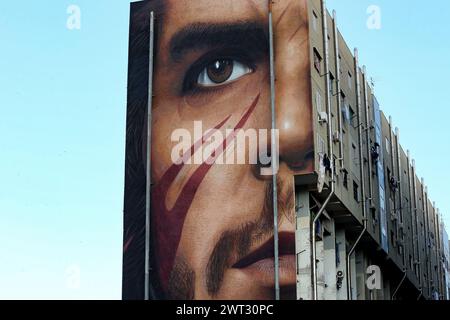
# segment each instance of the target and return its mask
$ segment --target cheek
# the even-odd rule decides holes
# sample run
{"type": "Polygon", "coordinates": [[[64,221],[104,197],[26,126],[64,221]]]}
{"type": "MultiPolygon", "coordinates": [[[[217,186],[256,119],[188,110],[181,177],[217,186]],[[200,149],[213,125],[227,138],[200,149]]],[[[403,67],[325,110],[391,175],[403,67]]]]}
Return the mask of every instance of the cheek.
{"type": "Polygon", "coordinates": [[[172,156],[171,158],[172,149],[176,144],[176,142],[171,142],[172,134],[176,129],[185,128],[191,131],[193,123],[185,124],[178,111],[179,109],[180,99],[170,97],[170,96],[161,94],[155,97],[152,118],[152,181],[155,183],[159,182],[162,177],[169,167],[173,165],[172,156]]]}
{"type": "Polygon", "coordinates": [[[170,154],[165,151],[166,147],[165,146],[171,139],[171,133],[173,129],[171,123],[173,123],[171,118],[175,115],[171,116],[164,111],[172,105],[168,102],[160,102],[161,98],[153,102],[155,106],[152,111],[152,168],[152,181],[159,181],[161,177],[171,164],[170,154]]]}
{"type": "MultiPolygon", "coordinates": [[[[214,247],[224,232],[233,231],[246,224],[257,221],[260,217],[264,204],[266,186],[267,182],[260,179],[255,175],[254,165],[219,165],[215,164],[212,168],[200,186],[188,213],[183,227],[180,244],[177,254],[186,258],[196,271],[197,274],[203,274],[214,247]]],[[[269,95],[263,91],[256,108],[244,127],[245,130],[252,129],[266,129],[270,127],[269,95]]],[[[177,199],[182,186],[172,189],[169,198],[177,199]]],[[[187,167],[180,177],[189,177],[193,168],[187,167]]],[[[234,126],[242,115],[234,116],[229,122],[234,126]]],[[[241,108],[245,110],[248,106],[241,108]]],[[[244,147],[248,150],[248,145],[244,147]]]]}
{"type": "Polygon", "coordinates": [[[265,66],[261,66],[259,70],[244,76],[240,79],[225,86],[214,89],[208,91],[198,92],[185,97],[183,105],[179,111],[182,118],[191,120],[207,120],[213,117],[215,121],[228,115],[241,114],[252,102],[257,95],[269,90],[268,75],[265,66]]]}
{"type": "Polygon", "coordinates": [[[224,232],[233,231],[248,223],[257,221],[260,217],[264,203],[266,183],[255,178],[249,165],[244,165],[218,165],[212,169],[200,187],[196,197],[188,213],[183,227],[180,245],[177,254],[181,255],[187,259],[197,272],[196,273],[201,275],[207,264],[214,247],[224,232]]]}
{"type": "MultiPolygon", "coordinates": [[[[253,129],[270,129],[271,122],[270,113],[270,94],[265,74],[261,72],[254,75],[259,79],[257,84],[249,78],[235,83],[237,89],[229,88],[235,95],[229,92],[215,98],[207,107],[193,107],[187,104],[188,98],[177,99],[160,96],[156,101],[153,117],[152,160],[152,178],[154,183],[158,183],[168,168],[173,165],[172,156],[172,148],[178,143],[170,141],[173,130],[182,128],[190,132],[192,145],[196,140],[196,135],[193,130],[195,122],[200,122],[203,133],[229,117],[222,129],[222,135],[226,137],[225,129],[233,129],[254,101],[256,96],[260,95],[257,105],[244,126],[244,130],[253,129]]],[[[197,165],[186,165],[174,181],[165,200],[167,207],[171,208],[188,180],[199,166],[197,165]]],[[[219,177],[218,181],[222,182],[224,178],[219,177]]],[[[270,131],[266,134],[270,139],[270,131]]],[[[246,153],[249,145],[245,145],[246,153]]],[[[242,145],[239,146],[242,151],[242,145]]]]}
{"type": "MultiPolygon", "coordinates": [[[[155,106],[153,115],[152,168],[153,181],[157,188],[165,191],[153,201],[159,222],[159,232],[162,236],[159,254],[167,253],[169,244],[172,254],[182,254],[196,270],[203,270],[214,246],[223,232],[236,229],[240,225],[253,221],[258,218],[263,206],[265,184],[254,177],[251,165],[214,165],[208,172],[204,181],[198,181],[199,189],[188,188],[182,195],[181,191],[191,177],[197,166],[187,165],[171,181],[161,178],[172,165],[171,153],[172,149],[171,135],[174,129],[187,128],[193,137],[193,121],[202,121],[204,129],[215,127],[221,121],[230,117],[223,129],[233,129],[246,118],[242,125],[244,129],[253,128],[268,128],[270,122],[268,82],[259,73],[260,79],[259,83],[251,82],[250,78],[235,82],[235,89],[215,97],[209,103],[208,108],[191,106],[186,99],[159,95],[155,100],[155,106]],[[175,212],[171,212],[173,203],[178,203],[180,199],[184,207],[182,211],[175,209],[180,224],[176,227],[172,222],[175,212]],[[192,203],[183,200],[192,193],[194,197],[192,203]],[[249,114],[248,120],[245,114],[249,114]]],[[[170,268],[171,257],[164,266],[170,268]]]]}

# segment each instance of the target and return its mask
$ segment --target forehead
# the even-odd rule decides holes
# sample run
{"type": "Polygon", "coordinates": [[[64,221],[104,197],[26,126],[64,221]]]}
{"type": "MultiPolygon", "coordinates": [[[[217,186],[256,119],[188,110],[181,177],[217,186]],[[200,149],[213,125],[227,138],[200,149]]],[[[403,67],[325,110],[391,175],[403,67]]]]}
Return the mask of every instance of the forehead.
{"type": "Polygon", "coordinates": [[[176,0],[167,0],[165,3],[165,14],[164,33],[168,36],[178,29],[194,23],[226,23],[236,21],[255,21],[262,20],[267,17],[268,9],[268,0],[176,0]]]}

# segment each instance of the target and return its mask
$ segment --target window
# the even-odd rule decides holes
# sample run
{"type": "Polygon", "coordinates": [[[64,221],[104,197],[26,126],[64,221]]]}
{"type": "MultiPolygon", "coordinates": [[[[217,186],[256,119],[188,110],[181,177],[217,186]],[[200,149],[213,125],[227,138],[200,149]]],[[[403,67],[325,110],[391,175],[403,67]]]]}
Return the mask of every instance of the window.
{"type": "Polygon", "coordinates": [[[377,219],[376,212],[376,208],[370,208],[372,219],[374,223],[375,223],[377,219]]]}
{"type": "Polygon", "coordinates": [[[374,229],[372,229],[374,233],[375,233],[377,229],[378,221],[376,214],[376,210],[375,208],[371,208],[370,210],[372,215],[372,228],[374,229]]]}
{"type": "Polygon", "coordinates": [[[347,170],[344,170],[343,175],[343,185],[347,190],[348,188],[348,174],[347,170]]]}
{"type": "Polygon", "coordinates": [[[329,84],[330,96],[334,96],[334,86],[335,78],[332,73],[330,73],[329,84]]]}
{"type": "Polygon", "coordinates": [[[314,48],[314,66],[317,71],[317,72],[321,73],[321,66],[322,58],[316,48],[314,48]]]}
{"type": "Polygon", "coordinates": [[[326,147],[324,139],[319,135],[318,136],[318,152],[324,154],[326,153],[326,147]]]}
{"type": "Polygon", "coordinates": [[[355,113],[352,107],[350,106],[352,105],[348,105],[349,109],[350,118],[350,122],[352,126],[353,128],[354,126],[355,113]]]}
{"type": "Polygon", "coordinates": [[[389,204],[391,215],[392,218],[396,219],[397,216],[397,212],[395,208],[394,202],[392,198],[389,199],[389,204]]]}
{"type": "Polygon", "coordinates": [[[353,182],[353,194],[355,201],[359,202],[358,184],[354,181],[353,182]]]}
{"type": "Polygon", "coordinates": [[[404,207],[405,210],[408,210],[410,207],[409,203],[409,199],[406,197],[404,197],[405,202],[403,203],[405,203],[403,207],[404,207]]]}
{"type": "Polygon", "coordinates": [[[313,30],[316,31],[317,31],[318,25],[318,16],[316,12],[314,10],[313,12],[313,30]]]}
{"type": "Polygon", "coordinates": [[[356,164],[358,160],[358,156],[355,144],[352,144],[352,161],[355,165],[356,164]]]}
{"type": "Polygon", "coordinates": [[[342,116],[344,121],[343,120],[344,126],[348,127],[347,126],[350,121],[350,110],[346,100],[345,94],[341,91],[340,95],[341,101],[342,116]]]}
{"type": "Polygon", "coordinates": [[[319,91],[316,91],[316,106],[317,110],[319,113],[323,112],[323,108],[322,97],[319,91]]]}
{"type": "Polygon", "coordinates": [[[352,80],[352,75],[349,71],[348,74],[348,86],[351,90],[352,88],[352,84],[353,78],[352,80]]]}
{"type": "Polygon", "coordinates": [[[390,144],[390,142],[388,138],[386,136],[385,141],[386,150],[387,154],[390,154],[390,147],[391,149],[390,144]]]}

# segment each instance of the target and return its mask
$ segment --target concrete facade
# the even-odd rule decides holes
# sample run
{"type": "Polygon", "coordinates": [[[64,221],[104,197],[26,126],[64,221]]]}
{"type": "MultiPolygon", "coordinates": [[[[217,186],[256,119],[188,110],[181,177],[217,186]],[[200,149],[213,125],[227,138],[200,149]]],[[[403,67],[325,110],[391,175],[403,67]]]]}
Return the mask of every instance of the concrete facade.
{"type": "Polygon", "coordinates": [[[365,68],[361,66],[357,50],[351,51],[337,28],[336,14],[330,15],[323,0],[309,0],[311,74],[315,148],[315,174],[309,177],[298,177],[296,185],[297,199],[307,199],[302,204],[308,204],[309,208],[298,209],[298,229],[306,243],[298,243],[298,263],[301,267],[298,280],[299,299],[315,299],[313,291],[317,291],[317,299],[393,300],[448,299],[449,266],[448,237],[436,206],[428,197],[427,187],[416,171],[415,162],[400,144],[400,132],[380,109],[365,68]],[[329,159],[334,169],[321,176],[321,167],[329,165],[323,161],[324,157],[329,159]],[[316,226],[312,226],[311,222],[324,203],[326,207],[316,226]],[[323,191],[318,189],[316,182],[325,180],[323,191]],[[311,245],[312,233],[317,241],[315,249],[311,245]],[[316,251],[316,262],[310,258],[312,249],[316,251]],[[311,267],[312,262],[317,264],[316,277],[311,267]]]}

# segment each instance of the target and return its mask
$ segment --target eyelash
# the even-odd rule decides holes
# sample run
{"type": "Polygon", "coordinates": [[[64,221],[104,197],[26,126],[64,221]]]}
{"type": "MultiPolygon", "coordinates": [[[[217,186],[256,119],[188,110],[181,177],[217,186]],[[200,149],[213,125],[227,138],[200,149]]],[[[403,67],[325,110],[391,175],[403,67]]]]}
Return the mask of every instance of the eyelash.
{"type": "Polygon", "coordinates": [[[202,87],[195,85],[201,72],[212,63],[218,60],[231,60],[236,61],[247,66],[254,72],[256,69],[255,63],[245,54],[237,52],[233,54],[229,54],[223,55],[223,49],[221,55],[217,52],[211,52],[203,56],[194,63],[188,70],[184,78],[182,94],[213,93],[222,90],[226,85],[210,87],[202,87]]]}

